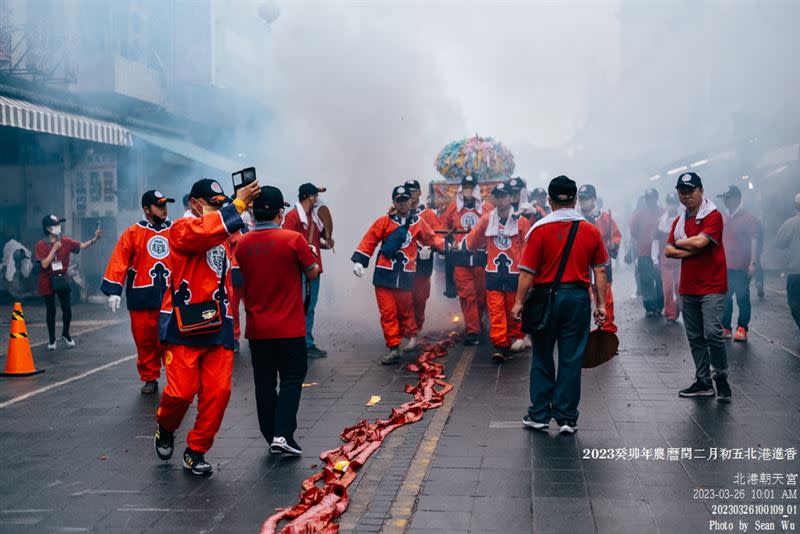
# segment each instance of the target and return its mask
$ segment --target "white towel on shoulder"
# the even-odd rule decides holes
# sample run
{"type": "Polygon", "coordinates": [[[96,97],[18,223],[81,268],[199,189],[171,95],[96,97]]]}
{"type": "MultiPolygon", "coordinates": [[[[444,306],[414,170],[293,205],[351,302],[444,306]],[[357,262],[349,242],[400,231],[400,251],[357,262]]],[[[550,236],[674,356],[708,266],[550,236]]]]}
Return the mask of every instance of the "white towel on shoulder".
{"type": "MultiPolygon", "coordinates": [[[[705,197],[695,217],[698,222],[703,219],[708,215],[718,209],[714,203],[706,198],[705,197]]],[[[674,236],[675,240],[687,239],[687,235],[685,231],[686,211],[683,210],[675,227],[674,236]]]]}
{"type": "Polygon", "coordinates": [[[531,233],[535,229],[546,224],[558,222],[586,220],[579,211],[573,208],[561,208],[547,215],[535,223],[531,228],[526,236],[526,240],[529,239],[531,233]]]}

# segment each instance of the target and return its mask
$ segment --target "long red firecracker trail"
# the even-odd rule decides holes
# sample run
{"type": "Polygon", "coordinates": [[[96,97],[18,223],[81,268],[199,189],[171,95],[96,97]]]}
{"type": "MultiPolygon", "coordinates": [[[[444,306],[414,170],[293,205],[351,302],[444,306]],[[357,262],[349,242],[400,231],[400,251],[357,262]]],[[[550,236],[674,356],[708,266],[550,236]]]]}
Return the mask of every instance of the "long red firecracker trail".
{"type": "Polygon", "coordinates": [[[274,534],[282,521],[290,521],[280,530],[280,534],[333,534],[339,532],[339,525],[332,521],[344,513],[349,503],[347,489],[357,476],[358,471],[381,445],[386,436],[399,427],[422,419],[424,411],[437,408],[443,404],[444,396],[453,389],[452,385],[444,381],[443,365],[431,361],[447,354],[447,349],[455,343],[456,338],[452,337],[443,341],[423,344],[423,351],[416,361],[407,365],[407,369],[418,374],[417,385],[406,385],[405,392],[413,395],[413,400],[393,409],[389,419],[370,422],[362,420],[342,432],[341,437],[345,444],[337,448],[323,452],[320,457],[324,464],[321,471],[304,480],[299,501],[290,508],[280,509],[263,523],[260,534],[274,534]],[[345,470],[338,470],[333,466],[342,461],[350,462],[345,470]]]}

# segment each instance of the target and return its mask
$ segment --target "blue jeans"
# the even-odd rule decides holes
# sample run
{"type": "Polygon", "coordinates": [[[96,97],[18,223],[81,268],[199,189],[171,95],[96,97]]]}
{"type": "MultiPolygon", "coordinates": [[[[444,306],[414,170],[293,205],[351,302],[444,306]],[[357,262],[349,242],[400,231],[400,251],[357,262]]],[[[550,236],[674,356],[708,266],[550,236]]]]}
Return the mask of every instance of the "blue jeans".
{"type": "Polygon", "coordinates": [[[652,258],[645,256],[637,258],[637,272],[640,278],[640,291],[645,310],[649,312],[660,312],[664,306],[664,301],[663,288],[660,270],[653,262],[652,258]]]}
{"type": "MultiPolygon", "coordinates": [[[[311,297],[309,306],[305,316],[306,326],[306,334],[305,338],[306,346],[308,349],[316,343],[313,336],[313,331],[315,316],[315,309],[318,299],[321,275],[310,281],[310,287],[311,297]]],[[[303,299],[305,300],[305,294],[306,280],[303,276],[303,299]]]]}
{"type": "Polygon", "coordinates": [[[729,289],[726,298],[725,308],[722,319],[722,324],[724,328],[731,329],[733,312],[733,298],[735,294],[739,310],[737,325],[747,330],[749,326],[751,315],[750,286],[750,277],[748,271],[728,269],[727,276],[729,289]]]}
{"type": "Polygon", "coordinates": [[[559,289],[552,314],[553,323],[545,334],[533,336],[532,362],[530,372],[530,391],[531,405],[528,409],[528,416],[536,422],[547,423],[554,417],[558,423],[577,422],[581,387],[581,375],[582,361],[587,344],[591,317],[591,303],[588,289],[573,287],[559,289]],[[558,368],[556,374],[553,353],[556,342],[558,346],[558,368]]]}

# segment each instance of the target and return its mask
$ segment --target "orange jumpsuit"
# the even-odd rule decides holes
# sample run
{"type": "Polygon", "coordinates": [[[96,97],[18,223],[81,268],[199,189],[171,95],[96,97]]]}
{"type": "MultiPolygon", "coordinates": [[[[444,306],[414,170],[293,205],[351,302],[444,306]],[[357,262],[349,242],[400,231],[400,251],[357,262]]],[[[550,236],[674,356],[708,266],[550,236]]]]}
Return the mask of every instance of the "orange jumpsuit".
{"type": "MultiPolygon", "coordinates": [[[[436,235],[430,225],[417,214],[412,214],[407,236],[400,249],[389,259],[383,252],[378,253],[373,279],[382,328],[386,344],[390,348],[399,346],[402,337],[411,337],[417,334],[418,329],[414,315],[413,296],[412,291],[416,274],[418,247],[418,243],[441,250],[445,247],[442,237],[436,235]]],[[[393,213],[379,217],[371,226],[360,242],[351,260],[367,267],[375,249],[407,221],[393,213]]]]}
{"type": "Polygon", "coordinates": [[[231,204],[201,217],[185,217],[173,222],[170,234],[170,262],[172,269],[172,283],[162,302],[159,326],[161,341],[167,345],[164,359],[167,381],[157,413],[158,424],[169,431],[176,431],[194,397],[198,396],[197,415],[193,429],[187,434],[187,445],[194,451],[204,453],[209,449],[219,428],[230,397],[233,356],[233,320],[228,298],[232,294],[229,236],[245,226],[235,206],[231,204]],[[223,323],[220,331],[204,335],[184,336],[178,330],[172,303],[197,303],[220,299],[223,323]],[[219,280],[224,271],[225,279],[219,280]]]}
{"type": "MultiPolygon", "coordinates": [[[[485,278],[486,252],[482,250],[469,254],[455,254],[454,259],[455,264],[454,273],[454,278],[467,334],[479,334],[481,330],[481,318],[486,308],[486,283],[485,278]]],[[[442,215],[441,220],[444,227],[449,230],[468,231],[477,225],[483,212],[483,206],[479,205],[471,207],[462,206],[459,211],[456,200],[447,207],[442,215]]],[[[453,246],[459,249],[466,234],[454,233],[453,238],[453,246]]],[[[492,210],[491,205],[486,208],[492,210]]]]}
{"type": "MultiPolygon", "coordinates": [[[[588,221],[595,225],[599,230],[605,246],[610,255],[616,256],[616,251],[618,251],[622,240],[622,235],[616,223],[613,219],[609,211],[602,211],[597,214],[591,214],[586,217],[588,221]]],[[[614,305],[612,287],[612,280],[611,259],[606,267],[607,281],[606,302],[606,318],[600,329],[609,332],[616,333],[618,329],[614,322],[614,305]]],[[[596,286],[592,285],[593,296],[596,298],[596,286]]]]}
{"type": "Polygon", "coordinates": [[[499,349],[507,349],[515,339],[523,338],[520,321],[513,319],[511,313],[516,297],[517,284],[519,276],[519,263],[525,247],[525,239],[530,228],[530,222],[522,217],[516,219],[517,230],[513,232],[512,216],[501,222],[494,209],[482,216],[478,223],[466,237],[466,247],[470,252],[485,248],[487,254],[486,275],[487,304],[490,323],[490,338],[494,346],[499,349]],[[505,226],[512,226],[508,231],[505,226]]]}
{"type": "Polygon", "coordinates": [[[127,228],[120,237],[110,257],[101,285],[101,291],[108,296],[121,296],[124,284],[126,296],[126,303],[131,319],[131,330],[137,350],[137,368],[142,382],[157,380],[160,376],[164,349],[159,340],[158,323],[160,309],[164,294],[167,290],[170,273],[169,268],[169,237],[171,222],[168,221],[161,225],[154,225],[144,220],[127,228]]]}
{"type": "MultiPolygon", "coordinates": [[[[431,278],[433,270],[433,256],[427,260],[417,259],[417,269],[412,292],[413,298],[414,315],[418,330],[421,330],[424,325],[426,304],[430,296],[431,284],[431,278]]],[[[434,231],[442,228],[441,222],[435,212],[431,209],[422,205],[417,208],[417,215],[426,222],[434,231]]]]}

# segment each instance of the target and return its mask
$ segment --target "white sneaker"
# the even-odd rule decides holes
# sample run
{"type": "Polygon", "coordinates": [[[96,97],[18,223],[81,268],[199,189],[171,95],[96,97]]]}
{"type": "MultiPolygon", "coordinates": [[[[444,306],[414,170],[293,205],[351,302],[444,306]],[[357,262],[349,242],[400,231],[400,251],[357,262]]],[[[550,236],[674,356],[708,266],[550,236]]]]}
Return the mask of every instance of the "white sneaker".
{"type": "Polygon", "coordinates": [[[63,336],[62,335],[61,339],[65,344],[67,348],[74,348],[76,345],[73,339],[63,336]]]}
{"type": "Polygon", "coordinates": [[[527,415],[525,415],[522,422],[525,427],[531,428],[535,430],[547,432],[549,428],[549,423],[537,422],[533,420],[527,415]]]}
{"type": "Polygon", "coordinates": [[[525,344],[524,340],[522,338],[514,340],[510,347],[510,351],[516,353],[521,352],[525,350],[525,344]]]}
{"type": "Polygon", "coordinates": [[[403,347],[403,351],[406,352],[410,352],[416,349],[418,344],[417,338],[416,336],[412,336],[409,340],[407,344],[403,347]]]}
{"type": "Polygon", "coordinates": [[[57,344],[55,340],[53,343],[48,343],[47,348],[48,351],[52,351],[56,350],[57,344]]]}
{"type": "Polygon", "coordinates": [[[565,423],[560,425],[559,430],[560,434],[573,434],[577,431],[577,427],[576,423],[567,422],[565,423]]]}
{"type": "Polygon", "coordinates": [[[531,349],[532,347],[532,340],[530,336],[531,335],[525,335],[525,337],[523,339],[525,349],[531,349]]]}

